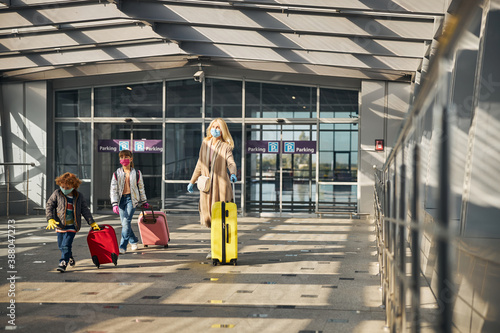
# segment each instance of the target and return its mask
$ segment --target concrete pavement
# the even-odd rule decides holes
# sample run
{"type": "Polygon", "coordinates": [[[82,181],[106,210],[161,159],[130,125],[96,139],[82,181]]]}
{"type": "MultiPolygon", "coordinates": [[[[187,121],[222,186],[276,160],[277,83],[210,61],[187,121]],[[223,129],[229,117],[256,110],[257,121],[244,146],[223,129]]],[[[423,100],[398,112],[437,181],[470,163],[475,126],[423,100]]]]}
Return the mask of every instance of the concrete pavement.
{"type": "MultiPolygon", "coordinates": [[[[46,222],[43,216],[14,216],[15,224],[2,217],[0,250],[2,282],[0,288],[0,329],[27,332],[285,332],[384,332],[384,311],[381,306],[374,226],[372,220],[313,218],[266,218],[238,217],[239,251],[238,265],[214,266],[205,257],[210,247],[209,229],[201,227],[195,215],[169,215],[168,220],[171,233],[171,242],[168,248],[140,245],[137,251],[120,255],[117,266],[105,264],[98,270],[92,263],[86,242],[88,227],[84,227],[75,238],[73,252],[77,262],[75,267],[68,267],[67,273],[58,273],[56,269],[60,255],[54,232],[45,230],[46,222]],[[9,226],[15,233],[15,266],[8,268],[9,243],[7,235],[9,226]]],[[[99,224],[111,224],[119,235],[121,228],[118,216],[95,215],[99,224]]],[[[132,226],[138,236],[137,223],[132,226]]],[[[11,237],[11,260],[13,246],[11,237]]]]}

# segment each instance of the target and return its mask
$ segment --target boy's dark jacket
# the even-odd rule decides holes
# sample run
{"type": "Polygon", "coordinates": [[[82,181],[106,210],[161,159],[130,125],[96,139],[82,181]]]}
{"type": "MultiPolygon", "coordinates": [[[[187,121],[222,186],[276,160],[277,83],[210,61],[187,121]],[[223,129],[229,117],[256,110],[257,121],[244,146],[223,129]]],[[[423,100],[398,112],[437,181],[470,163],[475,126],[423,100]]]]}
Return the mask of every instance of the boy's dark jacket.
{"type": "MultiPolygon", "coordinates": [[[[46,210],[46,216],[47,220],[52,219],[59,222],[58,229],[63,229],[66,225],[66,213],[67,201],[66,196],[62,193],[60,189],[56,189],[47,201],[46,210]]],[[[89,225],[95,222],[83,196],[80,192],[73,190],[73,205],[75,221],[74,222],[75,230],[79,231],[81,227],[81,216],[83,215],[89,225]]]]}

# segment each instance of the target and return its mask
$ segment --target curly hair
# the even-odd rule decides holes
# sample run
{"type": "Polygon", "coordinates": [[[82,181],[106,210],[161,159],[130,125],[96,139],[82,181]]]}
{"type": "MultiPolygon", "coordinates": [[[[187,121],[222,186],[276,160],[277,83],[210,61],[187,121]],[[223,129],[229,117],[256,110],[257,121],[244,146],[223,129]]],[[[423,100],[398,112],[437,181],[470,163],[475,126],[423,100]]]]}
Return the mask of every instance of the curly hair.
{"type": "Polygon", "coordinates": [[[75,174],[68,172],[66,172],[55,179],[57,185],[67,187],[71,187],[76,190],[80,185],[82,182],[75,174]]]}

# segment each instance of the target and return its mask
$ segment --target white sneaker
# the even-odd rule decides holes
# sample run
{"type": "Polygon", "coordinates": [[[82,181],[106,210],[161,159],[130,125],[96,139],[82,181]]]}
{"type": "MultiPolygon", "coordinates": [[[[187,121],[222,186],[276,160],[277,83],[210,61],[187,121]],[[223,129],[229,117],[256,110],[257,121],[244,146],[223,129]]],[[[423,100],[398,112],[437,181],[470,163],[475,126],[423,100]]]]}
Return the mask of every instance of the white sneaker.
{"type": "Polygon", "coordinates": [[[206,259],[211,259],[212,258],[211,253],[212,252],[209,252],[206,257],[206,259]]]}
{"type": "Polygon", "coordinates": [[[138,245],[136,244],[131,244],[131,249],[132,251],[136,251],[138,249],[138,245]]]}
{"type": "Polygon", "coordinates": [[[120,254],[125,254],[126,252],[126,250],[122,248],[120,248],[119,251],[120,254]]]}

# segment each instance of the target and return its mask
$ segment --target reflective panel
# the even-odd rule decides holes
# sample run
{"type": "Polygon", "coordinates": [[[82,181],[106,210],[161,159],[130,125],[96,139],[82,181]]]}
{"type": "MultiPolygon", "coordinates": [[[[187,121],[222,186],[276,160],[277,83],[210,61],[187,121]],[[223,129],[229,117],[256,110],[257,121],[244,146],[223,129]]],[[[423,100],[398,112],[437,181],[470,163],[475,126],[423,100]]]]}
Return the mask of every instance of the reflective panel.
{"type": "Polygon", "coordinates": [[[320,124],[320,129],[319,150],[320,170],[319,177],[320,181],[356,182],[357,178],[358,163],[357,159],[358,151],[358,132],[356,124],[320,124]]]}
{"type": "Polygon", "coordinates": [[[246,117],[257,118],[316,118],[316,88],[312,87],[307,87],[284,85],[262,83],[250,82],[246,82],[245,88],[246,96],[246,117]]]}
{"type": "Polygon", "coordinates": [[[73,173],[82,180],[85,179],[90,180],[91,176],[91,160],[88,154],[93,150],[91,147],[91,128],[90,123],[55,123],[55,158],[56,168],[55,166],[56,177],[66,172],[70,172],[73,173]]]}
{"type": "Polygon", "coordinates": [[[165,145],[166,149],[165,158],[165,180],[189,180],[193,172],[197,162],[202,138],[202,124],[173,124],[167,123],[165,126],[165,145]],[[191,138],[188,140],[185,138],[191,138]]]}
{"type": "Polygon", "coordinates": [[[334,211],[343,212],[355,212],[357,208],[357,185],[341,185],[319,184],[319,203],[318,210],[334,211]]]}
{"type": "Polygon", "coordinates": [[[206,117],[210,117],[215,118],[220,117],[224,118],[231,117],[235,117],[239,118],[242,117],[242,81],[234,81],[214,79],[208,79],[205,81],[206,87],[206,117]]]}
{"type": "Polygon", "coordinates": [[[162,117],[162,82],[153,83],[149,82],[147,83],[95,88],[94,92],[95,96],[95,111],[94,113],[96,117],[162,117]]]}
{"type": "Polygon", "coordinates": [[[344,90],[320,88],[320,117],[325,118],[353,118],[358,116],[359,103],[358,98],[358,91],[344,90]]]}
{"type": "Polygon", "coordinates": [[[186,80],[170,81],[166,81],[166,118],[181,118],[202,117],[202,84],[191,79],[186,80]]]}
{"type": "Polygon", "coordinates": [[[57,91],[55,94],[55,98],[56,102],[55,107],[55,117],[91,117],[91,91],[90,87],[85,89],[81,89],[64,91],[57,91]]]}

